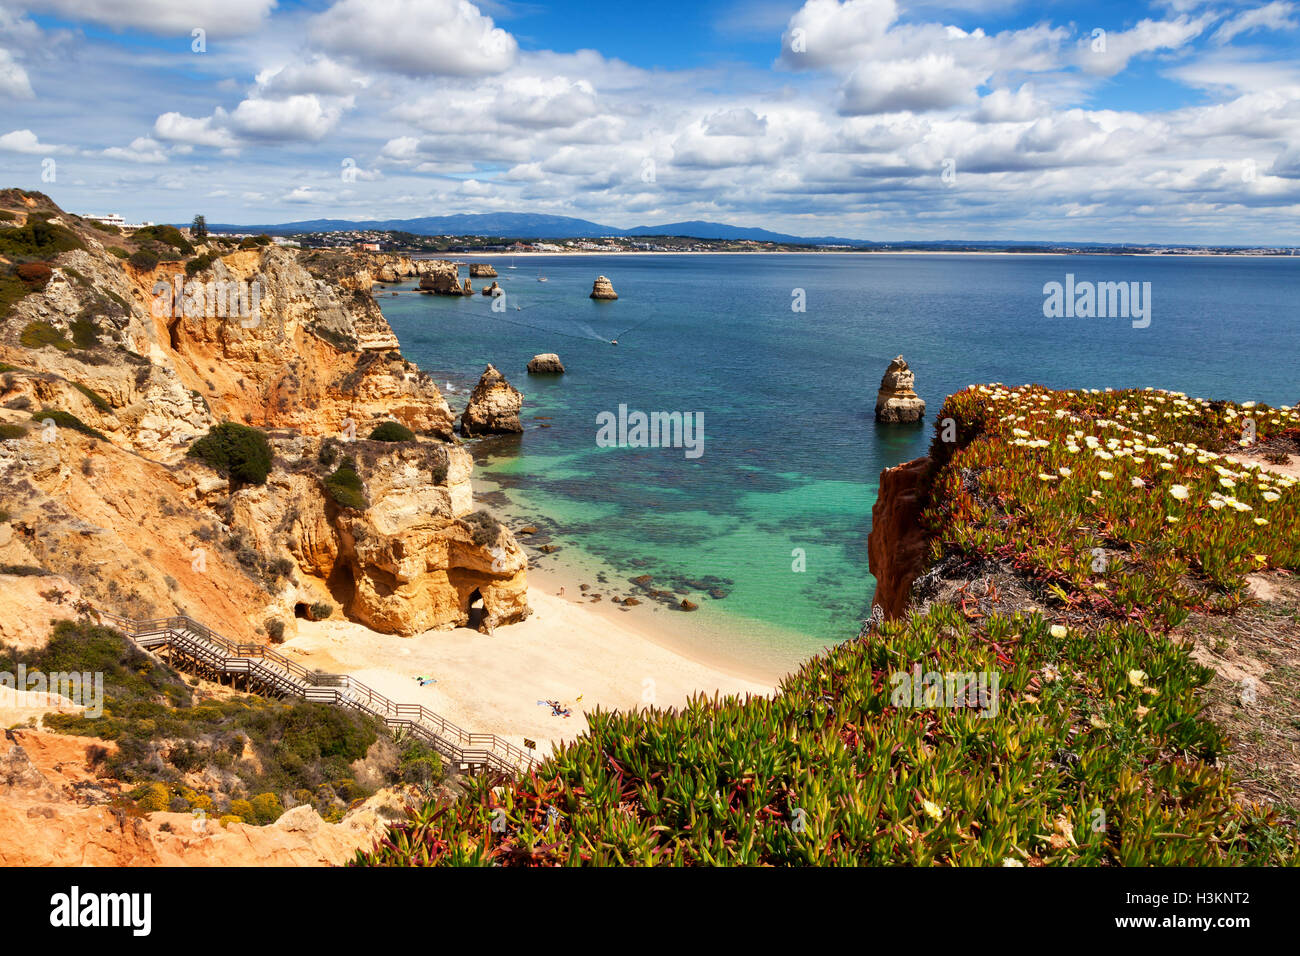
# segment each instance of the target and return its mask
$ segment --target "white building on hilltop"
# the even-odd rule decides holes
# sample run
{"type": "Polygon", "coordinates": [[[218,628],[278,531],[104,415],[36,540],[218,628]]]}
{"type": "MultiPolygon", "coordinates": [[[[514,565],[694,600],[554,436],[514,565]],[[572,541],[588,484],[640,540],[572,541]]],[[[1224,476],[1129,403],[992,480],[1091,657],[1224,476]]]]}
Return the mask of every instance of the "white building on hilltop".
{"type": "Polygon", "coordinates": [[[127,223],[120,214],[115,213],[101,216],[91,215],[83,216],[82,218],[123,229],[136,229],[154,225],[152,221],[147,221],[139,223],[127,223]]]}

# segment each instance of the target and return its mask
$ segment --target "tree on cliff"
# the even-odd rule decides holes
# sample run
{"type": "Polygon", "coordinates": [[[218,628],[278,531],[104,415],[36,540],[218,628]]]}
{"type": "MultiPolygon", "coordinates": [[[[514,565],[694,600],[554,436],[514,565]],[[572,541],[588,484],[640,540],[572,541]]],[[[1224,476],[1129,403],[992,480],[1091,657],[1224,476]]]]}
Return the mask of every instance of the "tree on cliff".
{"type": "Polygon", "coordinates": [[[205,239],[208,235],[205,216],[199,214],[194,217],[191,227],[191,236],[198,239],[205,239]]]}

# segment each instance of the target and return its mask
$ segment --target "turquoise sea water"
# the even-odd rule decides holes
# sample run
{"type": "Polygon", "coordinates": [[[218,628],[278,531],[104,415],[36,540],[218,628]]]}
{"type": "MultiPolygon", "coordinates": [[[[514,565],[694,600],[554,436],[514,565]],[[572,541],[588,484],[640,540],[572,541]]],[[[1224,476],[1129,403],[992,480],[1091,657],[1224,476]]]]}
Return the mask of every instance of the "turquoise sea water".
{"type": "Polygon", "coordinates": [[[925,452],[934,415],[947,394],[976,382],[1041,383],[1054,387],[1166,387],[1195,396],[1292,404],[1300,399],[1300,259],[883,255],[531,256],[495,259],[508,307],[493,313],[489,299],[384,294],[412,285],[381,287],[378,299],[410,359],[456,390],[448,398],[457,414],[486,362],[494,363],[526,396],[524,435],[477,444],[476,485],[509,514],[537,522],[562,549],[554,558],[605,573],[617,585],[645,572],[702,605],[690,624],[703,652],[724,658],[749,655],[790,663],[833,641],[855,635],[871,604],[866,545],[879,470],[925,452]],[[1044,319],[1044,282],[1064,282],[1068,272],[1083,280],[1151,282],[1151,326],[1136,330],[1127,319],[1044,319]],[[631,410],[703,413],[704,454],[692,460],[681,449],[598,447],[597,414],[617,413],[621,403],[631,410]],[[872,420],[876,391],[888,361],[901,352],[909,361],[928,407],[925,428],[877,426],[872,420]],[[538,352],[558,352],[569,371],[558,379],[525,375],[526,361],[538,352]],[[597,303],[587,297],[598,274],[609,276],[621,299],[597,303]],[[801,289],[807,311],[791,311],[801,289]]]}

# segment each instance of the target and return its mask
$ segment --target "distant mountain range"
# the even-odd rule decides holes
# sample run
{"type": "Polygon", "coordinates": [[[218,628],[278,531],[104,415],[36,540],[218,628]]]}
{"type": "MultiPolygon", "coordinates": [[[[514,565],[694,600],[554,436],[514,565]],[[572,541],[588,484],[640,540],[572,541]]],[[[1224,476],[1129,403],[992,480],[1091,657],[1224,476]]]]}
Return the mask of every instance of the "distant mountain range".
{"type": "Polygon", "coordinates": [[[425,236],[447,235],[533,239],[545,238],[564,239],[615,237],[672,236],[717,240],[749,240],[780,243],[868,245],[867,241],[833,237],[799,237],[759,229],[705,221],[689,221],[622,229],[577,218],[525,213],[490,213],[402,219],[354,221],[338,219],[319,219],[286,223],[249,225],[209,223],[208,229],[218,232],[258,232],[272,235],[353,230],[402,231],[425,236]]]}
{"type": "Polygon", "coordinates": [[[1055,250],[1108,252],[1188,249],[1245,250],[1257,247],[1235,245],[1014,240],[899,240],[886,242],[830,236],[804,237],[709,221],[692,220],[622,229],[578,218],[527,213],[491,213],[381,220],[318,219],[275,224],[248,224],[208,223],[208,228],[215,232],[258,233],[281,235],[359,230],[398,231],[424,236],[455,236],[527,240],[544,239],[596,239],[604,237],[630,238],[660,236],[684,237],[705,240],[741,240],[814,246],[832,245],[874,249],[1017,251],[1055,250]]]}

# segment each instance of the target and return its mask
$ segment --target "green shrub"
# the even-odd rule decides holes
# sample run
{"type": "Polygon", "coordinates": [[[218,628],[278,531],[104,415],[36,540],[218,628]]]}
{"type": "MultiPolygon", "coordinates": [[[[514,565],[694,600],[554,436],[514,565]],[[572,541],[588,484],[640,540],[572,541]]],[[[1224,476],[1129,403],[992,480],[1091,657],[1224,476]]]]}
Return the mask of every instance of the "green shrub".
{"type": "Polygon", "coordinates": [[[30,219],[25,226],[0,230],[0,254],[11,257],[33,257],[46,260],[52,260],[62,253],[85,248],[84,243],[72,232],[64,227],[39,219],[30,219]]]}
{"type": "Polygon", "coordinates": [[[282,643],[286,627],[285,622],[277,618],[269,618],[264,622],[264,627],[269,637],[273,643],[282,643]]]}
{"type": "Polygon", "coordinates": [[[106,246],[106,251],[120,259],[127,259],[130,257],[130,253],[122,247],[116,246],[106,246]]]}
{"type": "Polygon", "coordinates": [[[88,350],[97,348],[100,344],[99,331],[94,322],[80,317],[71,324],[73,344],[79,349],[88,350]]]}
{"type": "Polygon", "coordinates": [[[403,781],[427,788],[441,780],[445,776],[441,755],[423,740],[413,740],[404,747],[399,760],[399,772],[403,781]]]}
{"type": "Polygon", "coordinates": [[[158,254],[146,249],[140,249],[130,255],[128,262],[135,270],[142,272],[149,272],[156,268],[160,260],[158,254]]]}
{"type": "Polygon", "coordinates": [[[6,210],[0,210],[0,221],[15,221],[18,217],[13,213],[6,210]]]}
{"type": "Polygon", "coordinates": [[[393,421],[388,421],[377,426],[369,435],[370,440],[393,443],[407,442],[414,441],[416,436],[410,429],[400,423],[393,421]]]}
{"type": "Polygon", "coordinates": [[[264,483],[272,468],[272,451],[266,436],[258,429],[231,422],[223,422],[212,428],[207,435],[194,442],[187,452],[188,456],[201,460],[231,480],[235,485],[264,483]]]}
{"type": "Polygon", "coordinates": [[[503,527],[492,515],[485,511],[476,511],[461,519],[470,529],[473,541],[477,545],[484,547],[495,544],[499,540],[503,527]]]}
{"type": "Polygon", "coordinates": [[[145,813],[163,811],[169,808],[171,798],[167,786],[160,782],[153,782],[136,789],[131,795],[138,808],[145,813]]]}
{"type": "Polygon", "coordinates": [[[186,256],[194,254],[194,247],[176,227],[167,225],[157,225],[144,227],[135,231],[131,238],[137,242],[145,242],[156,241],[171,247],[186,256]]]}
{"type": "Polygon", "coordinates": [[[70,429],[103,441],[107,441],[107,437],[97,430],[87,425],[78,418],[70,413],[60,410],[46,407],[33,414],[32,420],[43,425],[45,421],[52,420],[56,427],[70,429]]]}
{"type": "Polygon", "coordinates": [[[43,320],[37,320],[28,323],[20,335],[20,344],[27,348],[35,349],[52,346],[62,351],[67,351],[72,348],[72,343],[67,340],[64,331],[43,320]]]}
{"type": "Polygon", "coordinates": [[[369,505],[364,493],[364,485],[356,469],[355,462],[347,458],[332,474],[325,478],[324,485],[333,500],[341,507],[364,511],[369,505]]]}
{"type": "Polygon", "coordinates": [[[24,437],[27,433],[27,429],[20,424],[12,423],[0,423],[0,441],[6,441],[24,437]]]}
{"type": "Polygon", "coordinates": [[[120,235],[122,230],[117,226],[113,224],[101,222],[93,219],[85,221],[89,226],[99,231],[111,234],[120,235]]]}
{"type": "Polygon", "coordinates": [[[266,825],[274,822],[285,812],[278,796],[272,793],[262,793],[252,798],[249,802],[255,819],[258,825],[266,825]]]}
{"type": "Polygon", "coordinates": [[[186,276],[190,278],[207,269],[218,257],[210,253],[206,253],[187,262],[185,268],[186,276]]]}
{"type": "Polygon", "coordinates": [[[312,619],[318,621],[327,619],[331,617],[334,611],[334,606],[327,602],[315,602],[310,605],[310,610],[312,619]]]}
{"type": "Polygon", "coordinates": [[[107,411],[111,410],[111,405],[106,398],[94,390],[78,382],[72,382],[73,387],[75,388],[91,401],[92,405],[99,411],[107,411]]]}

